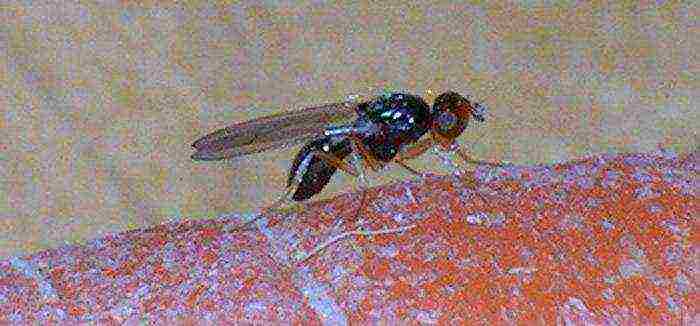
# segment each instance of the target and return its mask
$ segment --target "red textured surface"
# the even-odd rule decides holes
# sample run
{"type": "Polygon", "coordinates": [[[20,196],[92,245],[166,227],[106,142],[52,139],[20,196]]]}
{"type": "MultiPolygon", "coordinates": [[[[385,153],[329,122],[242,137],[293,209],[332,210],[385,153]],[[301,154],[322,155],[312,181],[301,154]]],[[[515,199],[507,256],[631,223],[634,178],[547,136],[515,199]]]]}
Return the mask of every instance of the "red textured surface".
{"type": "Polygon", "coordinates": [[[354,220],[359,194],[347,194],[326,202],[310,203],[302,213],[261,219],[256,230],[232,233],[224,231],[241,222],[235,217],[195,222],[189,221],[119,234],[78,246],[70,246],[0,263],[0,322],[24,323],[52,320],[63,323],[92,321],[120,323],[180,321],[236,322],[241,320],[312,324],[390,321],[437,322],[446,324],[506,322],[587,323],[697,324],[700,319],[698,289],[699,152],[680,158],[663,151],[658,153],[598,157],[554,166],[496,168],[479,168],[468,178],[437,176],[392,184],[370,190],[361,220],[354,220]],[[393,228],[415,224],[411,230],[384,235],[347,237],[307,260],[295,263],[293,259],[334,235],[361,227],[367,230],[393,228]]]}

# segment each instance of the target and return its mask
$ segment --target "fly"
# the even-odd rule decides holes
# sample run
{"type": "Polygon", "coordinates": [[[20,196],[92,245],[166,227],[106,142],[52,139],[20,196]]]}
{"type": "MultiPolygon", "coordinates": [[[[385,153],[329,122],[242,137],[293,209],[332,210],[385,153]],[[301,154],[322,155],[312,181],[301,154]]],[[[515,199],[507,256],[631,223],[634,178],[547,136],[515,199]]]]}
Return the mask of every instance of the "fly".
{"type": "MultiPolygon", "coordinates": [[[[192,159],[198,161],[222,160],[303,143],[290,168],[285,192],[276,203],[266,209],[273,209],[291,200],[297,202],[307,200],[322,191],[334,173],[339,169],[362,180],[366,187],[365,170],[378,171],[388,164],[395,163],[416,174],[420,174],[405,162],[419,156],[435,146],[444,151],[455,151],[464,162],[501,166],[501,164],[473,160],[456,141],[472,119],[481,122],[485,121],[485,106],[455,92],[449,91],[438,95],[431,108],[420,96],[406,93],[387,93],[365,101],[352,100],[277,114],[231,125],[200,138],[192,144],[195,150],[192,159]]],[[[364,202],[364,193],[358,216],[364,202]]]]}

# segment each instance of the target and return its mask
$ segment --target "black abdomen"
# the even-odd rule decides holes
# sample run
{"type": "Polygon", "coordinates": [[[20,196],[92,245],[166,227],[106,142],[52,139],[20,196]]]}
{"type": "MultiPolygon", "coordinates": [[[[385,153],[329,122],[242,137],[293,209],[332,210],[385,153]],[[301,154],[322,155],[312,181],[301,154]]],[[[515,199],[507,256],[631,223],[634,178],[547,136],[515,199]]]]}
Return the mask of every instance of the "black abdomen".
{"type": "Polygon", "coordinates": [[[306,144],[299,152],[295,158],[291,167],[288,179],[288,187],[292,185],[295,178],[299,178],[300,181],[292,197],[296,201],[302,201],[308,199],[321,191],[327,185],[337,168],[330,163],[316,155],[312,155],[315,151],[324,152],[334,156],[340,160],[345,159],[352,151],[350,140],[342,136],[325,136],[312,141],[306,144]]]}

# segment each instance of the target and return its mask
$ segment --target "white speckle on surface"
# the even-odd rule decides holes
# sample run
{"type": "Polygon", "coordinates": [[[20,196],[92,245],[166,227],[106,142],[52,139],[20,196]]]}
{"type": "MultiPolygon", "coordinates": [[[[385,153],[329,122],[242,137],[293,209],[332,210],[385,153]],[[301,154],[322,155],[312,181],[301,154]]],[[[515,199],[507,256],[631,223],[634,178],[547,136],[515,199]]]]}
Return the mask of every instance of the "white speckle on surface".
{"type": "Polygon", "coordinates": [[[665,254],[666,264],[676,264],[680,262],[683,254],[683,250],[682,249],[679,245],[675,244],[675,245],[668,246],[665,250],[665,254]]]}
{"type": "Polygon", "coordinates": [[[416,311],[416,318],[420,323],[429,324],[437,324],[440,314],[439,312],[432,310],[428,311],[422,310],[418,310],[420,311],[416,311]]]}
{"type": "Polygon", "coordinates": [[[656,307],[660,306],[660,302],[658,298],[652,294],[647,294],[646,297],[646,303],[651,306],[656,307]]]}
{"type": "Polygon", "coordinates": [[[8,320],[12,322],[19,323],[23,321],[24,320],[22,316],[19,312],[13,312],[8,316],[8,320]]]}
{"type": "Polygon", "coordinates": [[[439,150],[436,146],[435,148],[434,146],[435,152],[441,160],[442,163],[452,171],[454,175],[461,176],[462,174],[461,169],[454,161],[449,155],[449,154],[442,150],[439,150]]]}
{"type": "Polygon", "coordinates": [[[135,310],[131,307],[127,305],[122,305],[111,309],[111,313],[112,315],[122,319],[126,318],[132,315],[134,311],[135,310]]]}
{"type": "Polygon", "coordinates": [[[668,298],[667,296],[667,306],[669,309],[670,310],[675,312],[679,310],[679,305],[675,302],[673,298],[669,296],[668,298]]]}
{"type": "Polygon", "coordinates": [[[515,268],[511,268],[506,272],[509,274],[515,275],[526,274],[530,274],[537,271],[537,269],[536,268],[524,267],[513,267],[515,268]]]}
{"type": "Polygon", "coordinates": [[[344,267],[340,265],[336,265],[333,269],[332,273],[333,279],[337,280],[338,279],[347,274],[347,272],[344,267]]]}
{"type": "Polygon", "coordinates": [[[660,213],[663,211],[663,207],[659,204],[651,204],[648,209],[649,212],[653,214],[660,213]]]}
{"type": "Polygon", "coordinates": [[[136,292],[134,296],[137,297],[143,297],[149,293],[150,289],[150,288],[147,284],[143,284],[145,285],[140,286],[136,292]]]}
{"type": "Polygon", "coordinates": [[[306,271],[304,279],[304,283],[301,289],[304,296],[308,299],[311,306],[319,315],[324,325],[347,325],[347,318],[340,308],[328,293],[328,289],[326,285],[314,280],[310,272],[306,271]]]}
{"type": "Polygon", "coordinates": [[[676,291],[677,291],[683,294],[687,294],[690,290],[691,286],[690,282],[686,276],[679,272],[675,279],[675,281],[676,291]]]}
{"type": "Polygon", "coordinates": [[[633,175],[634,179],[639,182],[643,183],[647,183],[652,181],[653,180],[652,176],[643,169],[639,168],[637,168],[633,175]]]}
{"type": "Polygon", "coordinates": [[[619,270],[619,271],[623,278],[630,278],[636,275],[640,275],[643,271],[642,267],[637,261],[633,260],[627,260],[620,265],[619,270]]]}
{"type": "Polygon", "coordinates": [[[667,229],[670,232],[676,236],[678,236],[682,237],[686,235],[687,231],[680,228],[675,221],[671,220],[668,220],[660,222],[660,225],[667,229]]]}
{"type": "Polygon", "coordinates": [[[54,309],[54,315],[59,318],[58,319],[62,320],[67,318],[67,314],[66,313],[63,309],[57,308],[54,309]]]}
{"type": "Polygon", "coordinates": [[[603,220],[599,223],[601,223],[603,228],[607,231],[608,231],[614,228],[614,224],[610,221],[606,220],[603,220]]]}
{"type": "Polygon", "coordinates": [[[601,201],[599,200],[601,199],[590,197],[592,198],[588,198],[585,207],[589,209],[593,209],[599,206],[601,201]]]}
{"type": "Polygon", "coordinates": [[[383,246],[378,248],[378,250],[379,254],[383,257],[387,257],[391,258],[395,257],[398,253],[398,250],[395,245],[386,245],[388,246],[383,246]]]}
{"type": "Polygon", "coordinates": [[[478,212],[478,213],[466,216],[466,220],[468,224],[475,225],[479,225],[483,224],[487,217],[486,213],[482,212],[478,212]]]}
{"type": "Polygon", "coordinates": [[[602,293],[603,298],[610,301],[614,299],[615,297],[613,289],[607,288],[602,293]]]}
{"type": "Polygon", "coordinates": [[[570,307],[571,307],[583,312],[589,311],[588,310],[588,309],[582,300],[579,299],[574,297],[570,297],[568,301],[569,308],[570,307]]]}
{"type": "Polygon", "coordinates": [[[258,300],[254,300],[246,305],[244,308],[245,312],[245,314],[249,316],[254,314],[257,312],[261,312],[265,310],[266,308],[266,303],[258,300]]]}
{"type": "Polygon", "coordinates": [[[9,261],[13,268],[21,272],[23,275],[36,281],[40,292],[43,297],[48,300],[53,299],[58,299],[57,293],[45,276],[40,272],[36,266],[27,261],[17,257],[12,257],[9,261]]]}
{"type": "Polygon", "coordinates": [[[417,202],[410,188],[411,187],[405,186],[404,189],[406,190],[405,195],[409,198],[411,203],[417,203],[417,202]]]}
{"type": "Polygon", "coordinates": [[[635,189],[635,198],[640,199],[642,199],[656,197],[659,195],[654,191],[653,191],[649,185],[648,185],[643,186],[643,187],[635,189]]]}
{"type": "Polygon", "coordinates": [[[395,222],[400,223],[402,223],[406,221],[407,219],[405,214],[398,212],[400,213],[396,213],[392,214],[392,218],[395,222]]]}

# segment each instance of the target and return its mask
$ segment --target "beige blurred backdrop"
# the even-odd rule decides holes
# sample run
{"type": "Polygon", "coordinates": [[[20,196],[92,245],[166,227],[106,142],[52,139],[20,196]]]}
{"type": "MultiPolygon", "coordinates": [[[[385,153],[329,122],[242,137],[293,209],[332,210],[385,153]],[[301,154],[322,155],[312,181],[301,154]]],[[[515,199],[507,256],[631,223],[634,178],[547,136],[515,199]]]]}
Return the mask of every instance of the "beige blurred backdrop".
{"type": "MultiPolygon", "coordinates": [[[[210,218],[233,212],[249,212],[272,201],[284,187],[288,166],[299,147],[249,156],[225,162],[197,163],[190,161],[192,140],[233,122],[310,105],[340,101],[350,94],[371,94],[384,89],[405,90],[422,95],[429,89],[439,92],[450,89],[473,95],[491,108],[488,122],[470,127],[459,141],[468,145],[475,157],[519,163],[551,163],[603,153],[650,151],[665,147],[682,154],[697,147],[700,122],[698,107],[699,11],[696,1],[615,1],[613,6],[603,6],[597,1],[484,1],[461,4],[449,1],[405,5],[403,1],[377,1],[338,5],[320,0],[300,5],[293,1],[268,1],[264,4],[199,1],[170,2],[102,1],[98,4],[69,1],[1,2],[0,9],[0,256],[31,252],[68,243],[78,243],[110,233],[186,218],[210,218]]],[[[349,178],[338,174],[319,199],[331,197],[353,188],[349,178]]],[[[398,168],[373,178],[372,184],[413,177],[398,168]]],[[[432,154],[413,164],[428,171],[441,162],[432,154]]]]}

